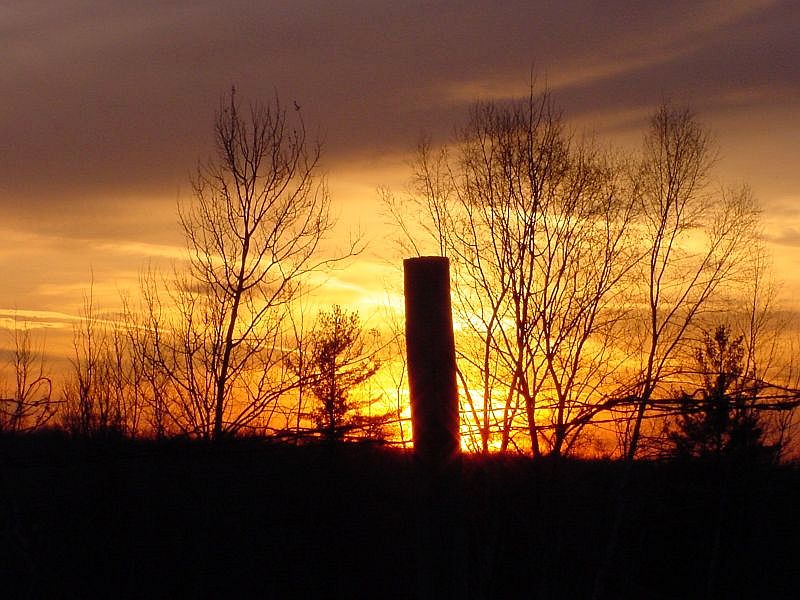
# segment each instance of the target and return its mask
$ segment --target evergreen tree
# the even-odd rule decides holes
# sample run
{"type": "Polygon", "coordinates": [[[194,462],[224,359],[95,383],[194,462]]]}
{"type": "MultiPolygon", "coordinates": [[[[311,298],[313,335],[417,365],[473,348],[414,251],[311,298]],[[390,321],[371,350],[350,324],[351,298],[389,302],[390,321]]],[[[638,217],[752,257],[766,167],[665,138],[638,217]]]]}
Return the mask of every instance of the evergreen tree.
{"type": "Polygon", "coordinates": [[[374,399],[361,402],[352,401],[350,392],[376,374],[380,366],[375,357],[375,351],[368,343],[357,312],[349,312],[335,304],[330,312],[320,311],[312,342],[310,389],[320,403],[311,415],[316,425],[328,440],[339,440],[348,431],[361,428],[370,433],[386,415],[379,415],[373,418],[358,413],[373,403],[374,399]]]}
{"type": "Polygon", "coordinates": [[[717,327],[712,333],[704,332],[704,340],[694,355],[703,386],[694,394],[683,393],[680,399],[681,411],[673,428],[668,434],[671,455],[678,457],[704,457],[728,455],[751,457],[765,453],[763,429],[760,417],[755,406],[755,397],[746,387],[743,369],[745,351],[742,337],[732,338],[728,328],[723,325],[717,327]]]}

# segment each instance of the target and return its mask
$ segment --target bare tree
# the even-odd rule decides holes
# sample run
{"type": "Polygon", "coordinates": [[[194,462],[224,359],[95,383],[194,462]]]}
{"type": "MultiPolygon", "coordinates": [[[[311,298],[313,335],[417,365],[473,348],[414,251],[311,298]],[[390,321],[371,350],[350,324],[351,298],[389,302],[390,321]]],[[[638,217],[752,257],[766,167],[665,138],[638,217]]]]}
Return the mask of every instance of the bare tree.
{"type": "Polygon", "coordinates": [[[709,181],[713,157],[709,135],[689,111],[662,106],[653,117],[641,159],[635,162],[603,151],[591,140],[570,135],[548,93],[535,95],[532,90],[527,99],[513,103],[479,103],[454,144],[435,152],[427,143],[420,147],[414,167],[414,195],[406,203],[384,198],[411,250],[421,252],[425,236],[432,247],[449,256],[453,270],[455,313],[460,330],[458,349],[465,412],[471,424],[466,436],[482,451],[517,446],[523,423],[532,454],[570,452],[589,426],[604,423],[619,427],[623,415],[624,454],[632,459],[638,447],[648,407],[658,398],[668,399],[705,315],[722,306],[723,292],[732,293],[747,262],[748,241],[752,240],[758,213],[748,188],[715,190],[709,181]],[[426,215],[425,223],[414,228],[413,215],[426,215]]]}
{"type": "Polygon", "coordinates": [[[303,434],[304,419],[308,414],[308,405],[310,393],[309,384],[311,379],[312,359],[312,345],[310,327],[306,322],[306,318],[308,306],[305,302],[307,296],[300,290],[293,309],[289,313],[289,321],[291,328],[292,352],[287,355],[286,360],[290,369],[297,378],[298,383],[295,390],[295,401],[287,408],[286,429],[294,429],[295,442],[299,443],[303,434]]]}
{"type": "MultiPolygon", "coordinates": [[[[343,257],[319,258],[320,243],[333,226],[328,191],[319,168],[321,149],[319,143],[309,143],[300,111],[292,111],[294,126],[277,97],[268,105],[254,104],[243,115],[234,88],[221,104],[215,122],[216,156],[200,164],[193,181],[193,199],[180,207],[180,220],[190,255],[188,276],[177,277],[169,297],[177,308],[177,318],[149,310],[160,322],[149,323],[156,338],[155,359],[168,375],[176,395],[177,418],[189,433],[210,439],[237,432],[243,428],[264,427],[281,396],[298,384],[286,369],[284,340],[286,316],[303,276],[343,257]]],[[[354,242],[343,256],[356,252],[354,242]]]]}
{"type": "MultiPolygon", "coordinates": [[[[529,445],[535,457],[545,450],[559,455],[601,409],[609,375],[622,363],[612,346],[620,312],[612,310],[622,279],[637,262],[628,237],[636,209],[614,157],[602,151],[589,139],[574,140],[548,93],[534,94],[533,88],[526,99],[505,105],[497,103],[478,104],[453,147],[437,153],[424,143],[420,148],[415,166],[416,211],[428,216],[423,230],[434,238],[440,252],[448,254],[453,270],[456,317],[460,325],[459,366],[467,414],[478,437],[480,451],[529,445]],[[529,443],[516,439],[523,430],[529,443]]],[[[396,202],[389,207],[394,215],[403,214],[396,202]]],[[[403,224],[403,231],[411,236],[412,228],[403,224]]]]}
{"type": "Polygon", "coordinates": [[[63,422],[68,430],[81,435],[92,435],[100,433],[123,433],[125,428],[125,417],[123,390],[119,388],[120,380],[115,371],[116,360],[107,322],[100,318],[94,300],[92,285],[84,297],[81,321],[73,327],[73,354],[70,360],[71,372],[64,383],[63,396],[64,403],[63,422]]]}
{"type": "Polygon", "coordinates": [[[56,404],[52,397],[52,380],[47,368],[44,357],[44,342],[39,346],[35,346],[30,326],[26,323],[21,323],[15,315],[11,337],[12,347],[9,362],[13,380],[11,393],[8,397],[0,398],[0,431],[32,431],[46,425],[54,416],[56,404]]]}
{"type": "Polygon", "coordinates": [[[390,398],[394,397],[394,412],[396,416],[397,437],[402,447],[406,448],[411,439],[410,408],[410,402],[407,387],[407,352],[403,317],[387,302],[384,307],[382,320],[390,338],[385,346],[383,361],[383,371],[386,375],[384,380],[392,386],[385,392],[390,398]]]}
{"type": "Polygon", "coordinates": [[[639,233],[643,258],[637,279],[639,300],[632,305],[640,325],[637,335],[631,335],[631,354],[640,359],[630,383],[620,389],[620,404],[634,407],[629,428],[623,429],[625,445],[622,450],[626,464],[619,487],[615,512],[603,559],[596,574],[593,598],[602,597],[622,526],[627,514],[628,486],[633,462],[637,454],[647,412],[657,404],[667,402],[670,411],[680,377],[685,372],[687,360],[703,316],[715,309],[726,284],[736,283],[736,275],[745,268],[757,221],[757,209],[748,188],[714,190],[709,180],[714,159],[710,135],[690,111],[664,104],[655,112],[645,138],[641,162],[632,174],[634,194],[640,204],[639,233]]]}
{"type": "Polygon", "coordinates": [[[780,460],[792,451],[796,436],[799,393],[798,376],[794,358],[796,354],[792,344],[796,327],[793,316],[781,308],[778,286],[772,277],[770,257],[762,243],[757,241],[749,246],[751,259],[743,276],[744,288],[741,295],[733,298],[740,310],[731,312],[730,328],[742,335],[745,351],[743,361],[742,386],[759,414],[759,420],[764,432],[764,443],[774,449],[775,460],[780,460]]]}
{"type": "Polygon", "coordinates": [[[715,296],[745,263],[757,221],[756,206],[749,189],[713,191],[710,185],[709,176],[714,157],[709,134],[689,110],[663,105],[655,113],[645,140],[642,162],[635,175],[637,186],[636,194],[641,204],[641,235],[644,242],[642,268],[640,278],[644,311],[639,346],[635,352],[641,359],[638,375],[631,390],[638,403],[626,456],[631,461],[637,450],[646,411],[657,390],[681,369],[681,351],[702,314],[710,310],[715,296]]]}
{"type": "Polygon", "coordinates": [[[155,274],[149,267],[140,277],[141,305],[137,311],[129,297],[123,297],[124,329],[126,344],[129,350],[129,363],[126,381],[131,398],[130,403],[136,407],[137,422],[133,431],[142,431],[160,440],[175,429],[174,417],[171,409],[172,389],[168,375],[157,360],[158,354],[157,350],[162,319],[162,307],[157,304],[157,296],[155,274]]]}

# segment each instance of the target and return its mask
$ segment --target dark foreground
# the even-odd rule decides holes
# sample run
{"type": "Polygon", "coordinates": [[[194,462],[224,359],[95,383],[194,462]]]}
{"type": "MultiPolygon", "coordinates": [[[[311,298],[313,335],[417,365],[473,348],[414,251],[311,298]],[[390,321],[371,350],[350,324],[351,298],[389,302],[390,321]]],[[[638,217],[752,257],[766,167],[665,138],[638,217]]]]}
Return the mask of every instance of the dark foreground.
{"type": "MultiPolygon", "coordinates": [[[[215,446],[175,441],[162,443],[109,440],[73,440],[56,434],[24,438],[0,438],[2,477],[0,484],[0,596],[7,598],[414,598],[419,592],[419,556],[435,562],[438,556],[418,547],[432,541],[419,526],[419,484],[410,454],[373,447],[282,446],[243,440],[215,446]]],[[[712,465],[639,464],[633,474],[627,515],[606,581],[605,598],[800,598],[800,471],[796,468],[741,467],[727,469],[712,465]]],[[[459,593],[467,598],[589,598],[615,511],[621,465],[604,462],[563,461],[556,463],[504,458],[466,459],[463,465],[461,493],[449,499],[461,514],[457,545],[459,593]]]]}

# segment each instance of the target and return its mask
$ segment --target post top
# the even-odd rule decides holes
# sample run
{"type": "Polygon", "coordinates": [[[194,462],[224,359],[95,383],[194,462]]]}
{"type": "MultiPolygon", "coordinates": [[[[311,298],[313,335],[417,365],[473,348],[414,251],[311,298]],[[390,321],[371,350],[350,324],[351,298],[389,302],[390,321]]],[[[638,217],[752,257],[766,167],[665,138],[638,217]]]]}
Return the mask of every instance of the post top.
{"type": "Polygon", "coordinates": [[[416,257],[412,257],[404,259],[404,265],[430,265],[449,264],[449,259],[444,256],[420,256],[416,257]]]}

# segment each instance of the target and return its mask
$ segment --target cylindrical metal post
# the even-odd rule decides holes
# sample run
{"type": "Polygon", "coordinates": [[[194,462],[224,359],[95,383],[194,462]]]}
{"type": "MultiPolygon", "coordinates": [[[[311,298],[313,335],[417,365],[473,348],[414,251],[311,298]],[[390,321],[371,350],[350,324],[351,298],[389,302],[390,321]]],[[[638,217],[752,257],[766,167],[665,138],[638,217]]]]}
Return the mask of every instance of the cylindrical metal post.
{"type": "Polygon", "coordinates": [[[420,462],[433,468],[444,468],[458,456],[460,451],[459,414],[455,354],[449,279],[449,260],[445,257],[431,256],[406,259],[404,263],[404,275],[407,355],[414,449],[420,462]]]}

